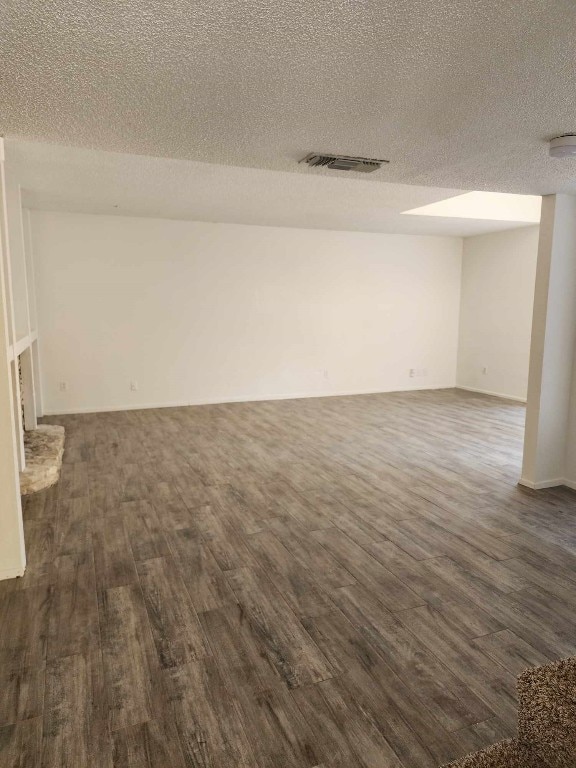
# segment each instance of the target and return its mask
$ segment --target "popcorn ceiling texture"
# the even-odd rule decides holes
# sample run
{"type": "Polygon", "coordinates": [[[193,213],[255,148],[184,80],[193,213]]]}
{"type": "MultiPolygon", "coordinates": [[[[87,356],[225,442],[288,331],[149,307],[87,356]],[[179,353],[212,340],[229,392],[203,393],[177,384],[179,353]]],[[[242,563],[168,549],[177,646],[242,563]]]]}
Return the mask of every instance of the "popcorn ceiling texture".
{"type": "Polygon", "coordinates": [[[454,188],[539,193],[576,190],[575,162],[548,159],[546,141],[554,135],[576,130],[576,84],[573,40],[576,33],[576,5],[570,0],[513,0],[463,0],[457,3],[434,0],[317,0],[313,3],[263,0],[172,0],[128,0],[120,3],[79,0],[3,2],[0,56],[0,133],[13,137],[162,157],[200,159],[206,162],[310,173],[295,162],[311,149],[388,158],[391,165],[369,177],[368,184],[386,181],[454,188]]]}
{"type": "Polygon", "coordinates": [[[15,174],[23,189],[24,204],[29,208],[84,213],[161,218],[317,229],[463,236],[510,228],[511,223],[402,215],[401,211],[458,194],[462,191],[386,183],[374,184],[363,179],[315,174],[303,175],[288,172],[236,167],[165,158],[158,158],[14,140],[7,140],[6,147],[8,172],[15,174]]]}

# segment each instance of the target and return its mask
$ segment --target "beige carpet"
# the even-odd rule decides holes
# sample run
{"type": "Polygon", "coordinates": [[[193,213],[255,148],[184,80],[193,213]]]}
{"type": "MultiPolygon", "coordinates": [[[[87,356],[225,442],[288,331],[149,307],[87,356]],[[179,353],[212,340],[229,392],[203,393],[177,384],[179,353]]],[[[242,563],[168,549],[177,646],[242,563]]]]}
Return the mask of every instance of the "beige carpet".
{"type": "Polygon", "coordinates": [[[576,656],[540,667],[528,669],[518,677],[517,685],[519,697],[518,722],[518,735],[516,739],[507,740],[448,764],[445,768],[576,768],[576,656]]]}

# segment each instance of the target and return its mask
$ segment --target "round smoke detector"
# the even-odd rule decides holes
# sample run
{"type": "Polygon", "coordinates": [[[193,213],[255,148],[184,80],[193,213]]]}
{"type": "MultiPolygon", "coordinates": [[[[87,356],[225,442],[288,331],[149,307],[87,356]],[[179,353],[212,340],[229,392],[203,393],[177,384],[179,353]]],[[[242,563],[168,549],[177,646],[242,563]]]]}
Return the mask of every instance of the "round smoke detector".
{"type": "Polygon", "coordinates": [[[558,158],[571,157],[576,157],[576,134],[566,134],[555,138],[550,141],[549,150],[550,156],[558,158]]]}

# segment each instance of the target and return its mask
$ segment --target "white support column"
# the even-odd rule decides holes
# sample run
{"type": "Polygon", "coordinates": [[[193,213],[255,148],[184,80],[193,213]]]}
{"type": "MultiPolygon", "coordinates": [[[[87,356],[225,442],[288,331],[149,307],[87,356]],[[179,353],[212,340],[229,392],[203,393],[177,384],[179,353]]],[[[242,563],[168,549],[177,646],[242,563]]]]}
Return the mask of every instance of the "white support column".
{"type": "MultiPolygon", "coordinates": [[[[7,258],[6,245],[7,241],[6,218],[3,214],[0,218],[0,533],[0,579],[12,578],[23,574],[25,567],[25,553],[18,469],[18,444],[16,426],[14,415],[14,402],[11,371],[12,365],[9,358],[11,336],[9,332],[10,313],[9,284],[7,272],[7,258]]],[[[4,157],[4,141],[0,138],[0,204],[0,210],[4,210],[3,187],[4,157]]]]}
{"type": "Polygon", "coordinates": [[[520,483],[531,488],[541,488],[566,484],[566,465],[576,340],[576,197],[568,195],[551,195],[543,197],[533,316],[523,467],[520,483]]]}

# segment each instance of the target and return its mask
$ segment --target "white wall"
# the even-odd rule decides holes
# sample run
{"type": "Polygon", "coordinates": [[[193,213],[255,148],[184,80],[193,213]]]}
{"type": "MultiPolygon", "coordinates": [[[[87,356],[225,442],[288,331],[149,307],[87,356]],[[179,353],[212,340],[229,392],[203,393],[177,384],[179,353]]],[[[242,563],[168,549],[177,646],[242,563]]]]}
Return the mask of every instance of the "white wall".
{"type": "Polygon", "coordinates": [[[538,244],[538,226],[533,226],[464,239],[457,382],[458,386],[525,400],[527,393],[531,329],[538,244]]]}
{"type": "Polygon", "coordinates": [[[6,192],[4,158],[4,142],[0,136],[0,580],[22,576],[25,566],[24,537],[18,473],[19,448],[15,416],[13,384],[14,363],[10,360],[14,332],[12,286],[10,274],[8,215],[6,204],[6,192]]]}
{"type": "Polygon", "coordinates": [[[455,386],[462,240],[455,238],[320,231],[33,211],[32,217],[45,412],[56,413],[145,406],[455,386]],[[427,375],[410,379],[409,368],[427,369],[427,375]],[[138,382],[138,391],[130,391],[130,381],[138,382]],[[61,392],[58,382],[66,382],[67,389],[61,392]]]}

